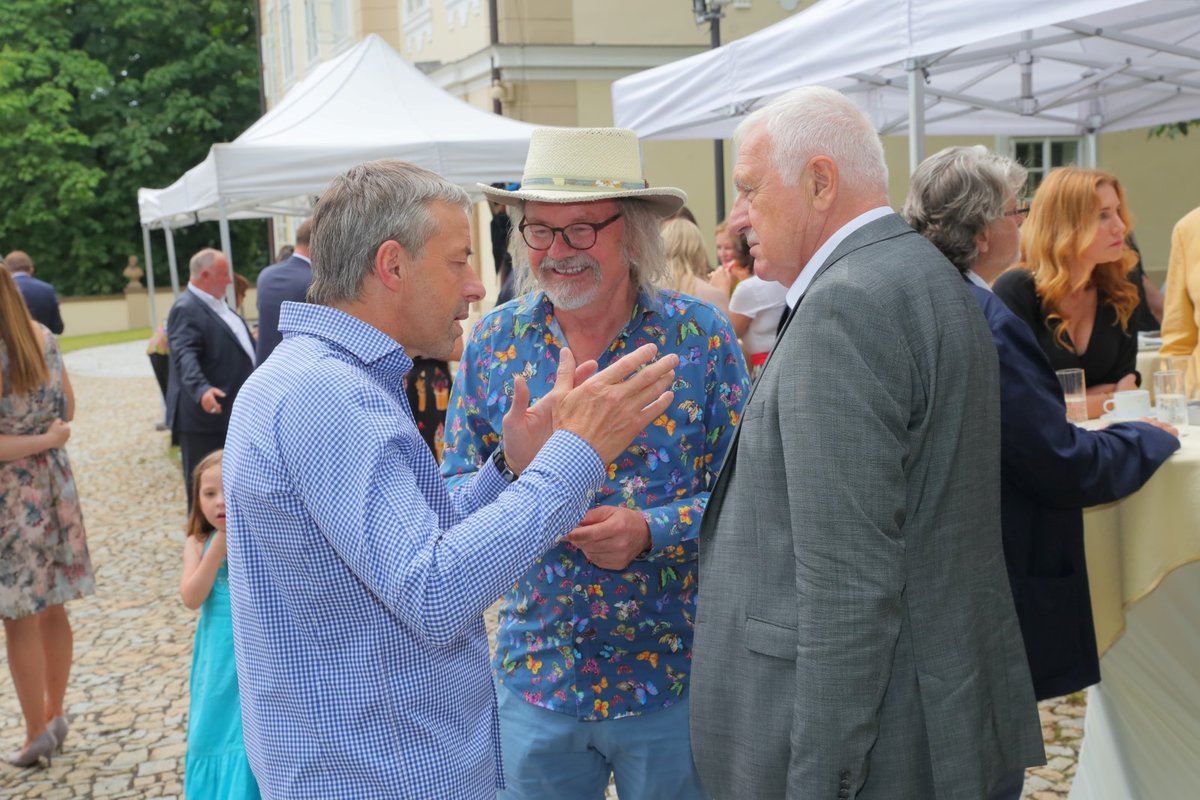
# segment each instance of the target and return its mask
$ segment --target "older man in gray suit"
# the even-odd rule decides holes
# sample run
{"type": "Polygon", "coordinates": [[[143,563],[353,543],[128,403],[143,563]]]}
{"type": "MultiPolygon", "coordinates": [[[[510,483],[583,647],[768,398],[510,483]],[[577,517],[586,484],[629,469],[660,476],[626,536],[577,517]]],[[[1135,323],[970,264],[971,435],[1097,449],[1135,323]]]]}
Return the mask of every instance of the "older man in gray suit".
{"type": "Polygon", "coordinates": [[[831,90],[810,86],[787,94],[747,118],[737,130],[736,202],[729,226],[749,237],[758,275],[787,284],[790,313],[746,409],[703,521],[700,537],[700,590],[694,649],[691,728],[695,760],[706,788],[718,798],[982,799],[990,797],[1043,757],[1036,707],[1006,575],[999,526],[999,398],[996,355],[985,321],[955,268],[887,206],[887,175],[881,146],[870,122],[847,98],[831,90]]]}

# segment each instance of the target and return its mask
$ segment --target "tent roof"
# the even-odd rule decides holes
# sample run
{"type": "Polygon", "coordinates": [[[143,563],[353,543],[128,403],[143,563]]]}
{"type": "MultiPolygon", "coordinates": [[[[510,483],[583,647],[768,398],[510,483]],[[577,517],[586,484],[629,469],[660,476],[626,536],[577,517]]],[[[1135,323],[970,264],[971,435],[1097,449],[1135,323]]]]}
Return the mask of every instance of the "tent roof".
{"type": "Polygon", "coordinates": [[[218,218],[222,200],[229,219],[309,213],[313,196],[319,195],[334,177],[360,162],[382,158],[399,158],[435,171],[456,184],[472,187],[476,181],[519,180],[533,126],[477,109],[444,92],[373,33],[349,51],[321,65],[289,91],[279,103],[231,143],[214,144],[206,159],[170,186],[160,190],[140,189],[138,195],[142,224],[178,227],[218,218]]]}
{"type": "Polygon", "coordinates": [[[641,137],[666,139],[727,138],[745,115],[788,89],[807,84],[825,84],[855,97],[882,133],[905,133],[908,125],[908,65],[923,69],[926,131],[933,134],[1076,135],[1094,131],[1136,128],[1200,116],[1200,4],[1194,0],[1012,0],[984,4],[959,0],[824,0],[786,20],[714,50],[621,79],[613,87],[615,124],[635,129],[641,137]]]}

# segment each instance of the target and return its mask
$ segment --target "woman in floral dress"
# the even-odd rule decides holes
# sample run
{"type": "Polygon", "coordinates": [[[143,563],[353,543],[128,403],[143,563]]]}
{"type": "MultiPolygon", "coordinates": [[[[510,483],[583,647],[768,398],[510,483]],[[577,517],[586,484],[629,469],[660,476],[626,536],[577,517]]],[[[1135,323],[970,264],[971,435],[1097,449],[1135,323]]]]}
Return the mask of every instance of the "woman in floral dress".
{"type": "Polygon", "coordinates": [[[44,760],[48,763],[67,735],[64,700],[72,656],[72,632],[63,603],[93,593],[94,583],[75,484],[64,448],[75,403],[55,337],[43,326],[33,322],[10,274],[0,267],[0,616],[4,623],[9,666],[26,725],[27,737],[22,749],[7,759],[16,766],[33,766],[44,760]]]}

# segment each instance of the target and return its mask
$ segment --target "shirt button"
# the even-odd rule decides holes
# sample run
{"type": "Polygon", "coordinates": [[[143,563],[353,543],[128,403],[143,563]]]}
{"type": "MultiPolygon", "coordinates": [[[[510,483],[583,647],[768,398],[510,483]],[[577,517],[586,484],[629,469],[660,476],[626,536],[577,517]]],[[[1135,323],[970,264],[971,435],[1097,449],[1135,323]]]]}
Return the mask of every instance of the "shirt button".
{"type": "Polygon", "coordinates": [[[581,636],[577,636],[575,639],[576,644],[581,644],[584,642],[584,638],[581,636]]]}

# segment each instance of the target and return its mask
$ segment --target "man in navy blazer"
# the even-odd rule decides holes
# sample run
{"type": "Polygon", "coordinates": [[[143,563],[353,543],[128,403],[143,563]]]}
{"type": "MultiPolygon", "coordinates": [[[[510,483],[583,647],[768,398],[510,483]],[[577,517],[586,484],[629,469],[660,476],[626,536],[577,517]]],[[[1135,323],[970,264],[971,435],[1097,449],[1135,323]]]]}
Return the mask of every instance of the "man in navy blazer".
{"type": "Polygon", "coordinates": [[[258,332],[256,359],[258,364],[262,364],[281,340],[278,324],[281,303],[285,301],[304,302],[312,279],[312,272],[309,252],[311,221],[306,220],[297,228],[295,250],[287,260],[267,267],[261,272],[257,280],[258,332]]]}
{"type": "Polygon", "coordinates": [[[16,284],[24,299],[33,319],[49,328],[55,335],[63,333],[64,326],[60,313],[58,298],[52,285],[33,276],[34,266],[32,259],[23,251],[17,250],[8,254],[3,261],[13,276],[16,284]]]}
{"type": "Polygon", "coordinates": [[[999,357],[1001,396],[1001,508],[1005,558],[1038,700],[1064,695],[1100,681],[1084,547],[1082,507],[1114,501],[1140,488],[1179,444],[1173,427],[1152,420],[1113,424],[1101,430],[1087,431],[1067,421],[1065,404],[1057,377],[1029,328],[989,291],[988,284],[1015,261],[1023,211],[1016,199],[1025,182],[1026,170],[1015,162],[978,146],[948,148],[928,158],[913,175],[903,215],[916,230],[929,239],[962,271],[989,324],[999,357]]]}
{"type": "Polygon", "coordinates": [[[167,424],[179,439],[189,511],[191,506],[190,482],[193,469],[208,454],[223,447],[233,404],[242,385],[252,372],[255,364],[253,340],[245,323],[225,302],[225,291],[232,282],[230,263],[220,250],[203,249],[190,259],[190,279],[186,290],[179,295],[168,316],[167,327],[171,366],[166,400],[167,424]]]}

